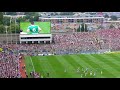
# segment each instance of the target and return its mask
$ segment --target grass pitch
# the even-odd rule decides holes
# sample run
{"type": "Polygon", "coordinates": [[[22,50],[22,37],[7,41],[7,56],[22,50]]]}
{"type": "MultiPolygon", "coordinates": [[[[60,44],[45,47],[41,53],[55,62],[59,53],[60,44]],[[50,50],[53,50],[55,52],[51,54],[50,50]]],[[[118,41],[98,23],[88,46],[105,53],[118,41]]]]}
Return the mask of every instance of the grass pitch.
{"type": "Polygon", "coordinates": [[[72,55],[63,55],[45,56],[35,56],[29,57],[31,56],[25,56],[26,71],[27,71],[29,77],[30,79],[30,72],[35,70],[35,71],[40,73],[43,77],[44,78],[116,78],[120,78],[120,54],[118,53],[111,53],[109,54],[90,54],[84,55],[86,54],[72,55]],[[49,77],[47,75],[47,73],[49,73],[49,77]],[[78,69],[79,67],[79,71],[78,69]]]}

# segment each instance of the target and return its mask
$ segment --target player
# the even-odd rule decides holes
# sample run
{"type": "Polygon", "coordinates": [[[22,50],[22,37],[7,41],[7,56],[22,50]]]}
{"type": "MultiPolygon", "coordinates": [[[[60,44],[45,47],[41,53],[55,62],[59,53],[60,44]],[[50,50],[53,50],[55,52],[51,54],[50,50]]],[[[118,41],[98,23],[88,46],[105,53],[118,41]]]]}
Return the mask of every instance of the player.
{"type": "Polygon", "coordinates": [[[67,72],[66,68],[64,71],[65,72],[67,72]]]}
{"type": "Polygon", "coordinates": [[[80,67],[78,67],[77,70],[78,73],[80,71],[80,67]]]}
{"type": "Polygon", "coordinates": [[[27,32],[31,32],[35,34],[38,34],[41,30],[41,29],[38,25],[34,25],[34,22],[31,22],[31,25],[28,27],[27,32]]]}
{"type": "Polygon", "coordinates": [[[81,79],[83,76],[83,74],[81,74],[81,79]]]}
{"type": "Polygon", "coordinates": [[[77,73],[81,72],[79,71],[81,70],[77,69],[77,73]]]}
{"type": "Polygon", "coordinates": [[[88,68],[86,68],[86,71],[88,71],[88,68]]]}
{"type": "Polygon", "coordinates": [[[41,77],[42,78],[43,78],[42,74],[41,77]]]}
{"type": "Polygon", "coordinates": [[[83,74],[84,73],[87,71],[83,70],[83,74]]]}
{"type": "Polygon", "coordinates": [[[80,68],[78,66],[77,71],[77,73],[80,72],[80,68]]]}
{"type": "Polygon", "coordinates": [[[96,76],[96,72],[95,71],[93,76],[96,76]]]}
{"type": "Polygon", "coordinates": [[[47,73],[47,77],[49,77],[49,73],[47,73]]]}
{"type": "Polygon", "coordinates": [[[92,71],[90,71],[90,76],[92,76],[92,71]]]}

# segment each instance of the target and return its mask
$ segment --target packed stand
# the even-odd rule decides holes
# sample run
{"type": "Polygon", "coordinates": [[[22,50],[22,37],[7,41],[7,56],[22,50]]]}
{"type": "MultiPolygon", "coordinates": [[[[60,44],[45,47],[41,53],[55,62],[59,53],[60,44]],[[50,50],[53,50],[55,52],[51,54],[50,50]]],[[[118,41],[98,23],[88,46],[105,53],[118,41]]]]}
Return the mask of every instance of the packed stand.
{"type": "Polygon", "coordinates": [[[1,47],[2,49],[3,47],[3,51],[1,52],[0,53],[0,78],[21,78],[21,75],[19,69],[19,56],[18,55],[14,53],[13,55],[13,53],[10,49],[9,47],[8,49],[8,47],[4,45],[0,45],[1,47]]]}
{"type": "MultiPolygon", "coordinates": [[[[19,53],[21,53],[25,55],[36,56],[41,53],[42,54],[46,54],[50,53],[57,54],[73,54],[84,53],[89,52],[87,53],[97,52],[100,48],[101,50],[103,49],[120,50],[120,30],[118,29],[100,29],[102,30],[97,30],[93,32],[83,32],[68,34],[55,34],[53,35],[53,39],[54,43],[48,44],[14,44],[2,45],[1,43],[0,48],[1,48],[4,50],[0,51],[0,78],[21,78],[21,76],[19,64],[19,60],[20,56],[19,53]]],[[[40,75],[37,73],[36,72],[32,72],[31,75],[35,78],[39,78],[40,75]]]]}

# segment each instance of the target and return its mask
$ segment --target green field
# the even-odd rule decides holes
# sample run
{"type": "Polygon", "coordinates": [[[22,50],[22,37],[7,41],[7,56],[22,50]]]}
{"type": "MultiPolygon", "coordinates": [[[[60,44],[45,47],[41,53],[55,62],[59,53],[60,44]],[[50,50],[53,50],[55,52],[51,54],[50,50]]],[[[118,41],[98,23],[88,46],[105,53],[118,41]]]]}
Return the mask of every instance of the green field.
{"type": "MultiPolygon", "coordinates": [[[[37,25],[42,29],[40,33],[43,34],[50,34],[51,32],[51,26],[50,22],[36,22],[33,24],[37,25]]],[[[27,34],[27,29],[30,24],[30,22],[21,22],[20,25],[20,29],[24,31],[22,32],[26,32],[27,34]]],[[[28,34],[29,34],[29,33],[28,32],[28,34]]]]}
{"type": "Polygon", "coordinates": [[[28,75],[30,78],[30,74],[29,73],[34,70],[42,74],[44,78],[120,78],[120,57],[119,53],[113,53],[111,54],[90,54],[84,55],[86,54],[74,55],[65,55],[47,56],[35,56],[29,57],[31,56],[25,56],[25,60],[26,68],[28,75]],[[84,72],[84,71],[87,67],[89,69],[87,70],[86,71],[86,76],[84,72]],[[79,67],[80,68],[80,72],[77,72],[77,68],[79,67]],[[46,73],[50,73],[49,76],[50,77],[47,77],[46,73]],[[92,72],[92,75],[90,75],[90,72],[92,72]],[[95,76],[94,74],[95,72],[95,76]]]}

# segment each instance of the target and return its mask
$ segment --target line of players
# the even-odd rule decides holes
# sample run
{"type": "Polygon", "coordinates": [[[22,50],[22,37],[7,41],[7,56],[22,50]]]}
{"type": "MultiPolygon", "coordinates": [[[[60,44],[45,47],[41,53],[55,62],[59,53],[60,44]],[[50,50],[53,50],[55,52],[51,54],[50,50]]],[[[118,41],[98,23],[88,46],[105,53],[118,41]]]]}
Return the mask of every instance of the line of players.
{"type": "MultiPolygon", "coordinates": [[[[84,69],[83,67],[81,71],[79,66],[76,70],[76,73],[80,74],[81,78],[85,78],[89,77],[87,78],[92,77],[92,78],[96,77],[96,75],[98,72],[101,76],[103,73],[103,71],[101,69],[100,71],[98,67],[95,72],[94,70],[89,69],[91,68],[86,68],[84,69]],[[88,77],[88,75],[89,75],[89,76],[88,77]]],[[[64,71],[66,74],[68,72],[66,68],[64,71]]],[[[49,77],[49,73],[48,72],[46,77],[49,77]]]]}
{"type": "MultiPolygon", "coordinates": [[[[86,68],[84,69],[83,67],[81,71],[79,66],[76,70],[76,74],[77,73],[81,75],[81,78],[88,77],[96,77],[96,74],[99,73],[100,73],[101,76],[103,73],[103,71],[101,69],[100,71],[98,67],[95,72],[94,70],[89,69],[91,68],[86,68]]],[[[64,72],[67,73],[67,69],[65,69],[64,72]]]]}
{"type": "MultiPolygon", "coordinates": [[[[103,73],[103,71],[98,68],[97,67],[96,71],[92,70],[89,68],[82,68],[82,69],[81,71],[79,66],[76,70],[76,73],[80,74],[80,77],[83,78],[89,78],[90,77],[95,78],[97,73],[99,73],[101,76],[103,73]]],[[[50,73],[46,73],[46,76],[47,78],[50,77],[50,73]]],[[[33,72],[32,72],[29,74],[33,77],[34,77],[33,72]]],[[[64,71],[66,74],[68,72],[66,68],[64,71]]],[[[37,74],[37,76],[36,78],[40,78],[39,77],[37,77],[41,75],[38,75],[38,73],[35,73],[37,74]]],[[[43,78],[43,76],[40,77],[43,78]]],[[[35,76],[36,76],[36,75],[35,75],[35,76]]]]}

